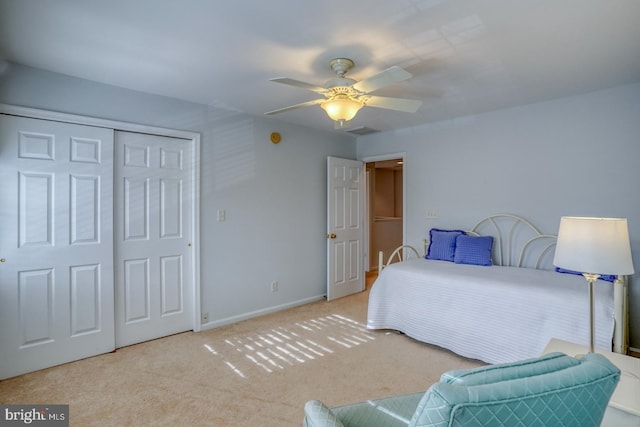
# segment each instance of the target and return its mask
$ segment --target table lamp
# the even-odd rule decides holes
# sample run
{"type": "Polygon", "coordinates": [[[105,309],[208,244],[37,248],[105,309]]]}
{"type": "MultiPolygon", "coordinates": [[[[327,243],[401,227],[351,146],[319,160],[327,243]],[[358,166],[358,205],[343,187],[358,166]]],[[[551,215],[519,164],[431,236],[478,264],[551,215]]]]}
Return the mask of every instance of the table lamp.
{"type": "Polygon", "coordinates": [[[590,324],[590,341],[589,352],[594,353],[594,299],[593,290],[594,282],[602,275],[630,275],[634,273],[627,222],[627,218],[562,217],[560,223],[557,242],[553,264],[560,268],[582,272],[588,284],[590,324]]]}

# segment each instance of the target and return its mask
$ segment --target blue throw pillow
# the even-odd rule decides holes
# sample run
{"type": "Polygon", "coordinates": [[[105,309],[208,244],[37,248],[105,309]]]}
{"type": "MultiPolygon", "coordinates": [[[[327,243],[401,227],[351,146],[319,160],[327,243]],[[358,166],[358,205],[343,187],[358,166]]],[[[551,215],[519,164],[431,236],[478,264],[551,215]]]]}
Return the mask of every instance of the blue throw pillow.
{"type": "Polygon", "coordinates": [[[454,258],[454,263],[487,266],[492,266],[492,256],[493,236],[480,236],[480,237],[465,235],[461,235],[456,238],[456,244],[454,258]]]}
{"type": "Polygon", "coordinates": [[[466,233],[461,230],[445,230],[433,228],[430,231],[430,241],[427,253],[425,258],[435,260],[453,261],[455,250],[457,237],[466,233]]]}
{"type": "MultiPolygon", "coordinates": [[[[555,270],[557,272],[567,274],[582,275],[582,272],[580,272],[572,270],[564,269],[560,267],[556,267],[555,270]]],[[[617,279],[615,275],[601,275],[598,279],[604,281],[613,282],[617,279]]]]}

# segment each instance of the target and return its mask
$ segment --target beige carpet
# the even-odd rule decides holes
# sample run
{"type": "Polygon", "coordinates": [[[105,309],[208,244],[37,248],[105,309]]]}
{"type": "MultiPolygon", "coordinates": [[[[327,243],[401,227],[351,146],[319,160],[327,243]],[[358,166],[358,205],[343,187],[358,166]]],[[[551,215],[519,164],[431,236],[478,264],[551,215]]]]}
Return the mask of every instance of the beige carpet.
{"type": "Polygon", "coordinates": [[[479,366],[479,362],[462,358],[447,351],[417,342],[397,333],[365,330],[368,292],[331,302],[319,302],[196,334],[189,332],[120,349],[116,352],[36,372],[0,382],[0,402],[30,404],[70,404],[70,421],[73,426],[177,425],[208,426],[301,426],[304,405],[308,399],[319,399],[331,406],[392,395],[425,390],[446,370],[479,366]]]}

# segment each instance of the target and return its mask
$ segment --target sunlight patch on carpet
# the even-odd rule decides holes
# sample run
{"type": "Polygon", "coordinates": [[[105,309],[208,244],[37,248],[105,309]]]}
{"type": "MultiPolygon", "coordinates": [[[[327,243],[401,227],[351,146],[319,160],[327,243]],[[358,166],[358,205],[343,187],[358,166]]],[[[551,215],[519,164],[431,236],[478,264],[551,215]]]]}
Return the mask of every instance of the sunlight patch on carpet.
{"type": "Polygon", "coordinates": [[[276,371],[313,361],[322,357],[359,346],[375,340],[374,334],[367,330],[365,325],[342,315],[333,314],[308,320],[251,334],[226,339],[217,344],[204,344],[204,348],[215,358],[219,359],[237,375],[243,378],[249,378],[251,374],[264,373],[272,373],[276,371]]]}

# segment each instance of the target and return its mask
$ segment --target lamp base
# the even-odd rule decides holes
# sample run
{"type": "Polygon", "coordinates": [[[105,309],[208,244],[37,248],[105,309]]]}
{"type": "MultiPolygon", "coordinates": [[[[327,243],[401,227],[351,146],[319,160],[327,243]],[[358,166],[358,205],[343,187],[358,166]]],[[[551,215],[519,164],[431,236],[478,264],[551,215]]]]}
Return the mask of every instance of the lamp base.
{"type": "Polygon", "coordinates": [[[588,273],[582,273],[588,283],[589,301],[589,306],[590,332],[589,353],[594,353],[594,284],[596,280],[600,277],[600,274],[588,273]]]}

